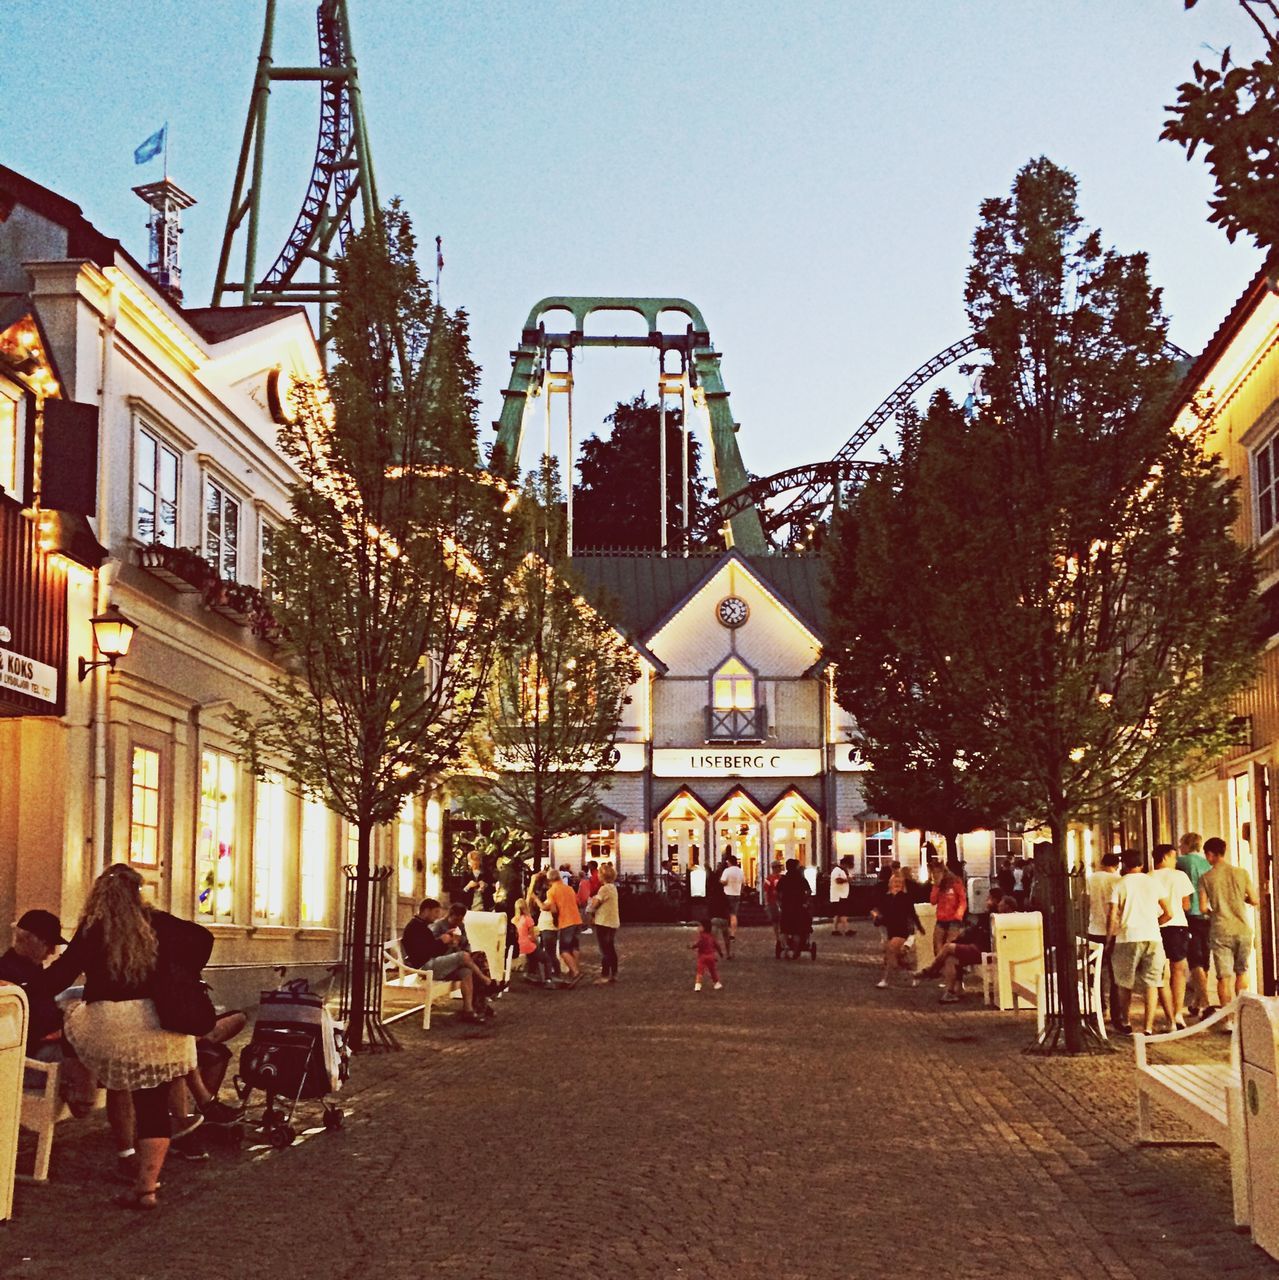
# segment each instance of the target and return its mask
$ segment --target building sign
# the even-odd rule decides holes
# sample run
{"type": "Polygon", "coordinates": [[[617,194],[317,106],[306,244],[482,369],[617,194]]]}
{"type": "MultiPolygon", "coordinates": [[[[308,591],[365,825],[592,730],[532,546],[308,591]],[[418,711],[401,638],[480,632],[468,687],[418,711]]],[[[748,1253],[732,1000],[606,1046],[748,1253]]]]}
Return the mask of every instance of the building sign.
{"type": "Polygon", "coordinates": [[[56,668],[4,648],[0,648],[0,690],[23,695],[56,705],[58,689],[58,673],[56,668]]]}
{"type": "Polygon", "coordinates": [[[822,754],[819,748],[779,748],[763,749],[708,746],[692,748],[654,748],[652,771],[654,776],[675,778],[692,777],[735,777],[816,776],[822,771],[822,754]]]}
{"type": "Polygon", "coordinates": [[[845,743],[837,743],[831,745],[830,749],[833,768],[837,771],[844,772],[856,772],[867,771],[872,767],[865,759],[857,745],[845,743]]]}

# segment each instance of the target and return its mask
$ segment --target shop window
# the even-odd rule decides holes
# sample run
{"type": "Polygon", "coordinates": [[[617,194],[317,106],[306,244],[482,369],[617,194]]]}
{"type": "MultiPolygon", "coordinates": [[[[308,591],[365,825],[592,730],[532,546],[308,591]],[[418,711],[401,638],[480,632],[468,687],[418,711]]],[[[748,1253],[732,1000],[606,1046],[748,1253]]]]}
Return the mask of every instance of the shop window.
{"type": "Polygon", "coordinates": [[[136,473],[136,535],[144,544],[158,544],[173,547],[177,545],[177,516],[179,469],[179,454],[146,428],[139,428],[137,440],[136,473]]]}
{"type": "Polygon", "coordinates": [[[160,753],[150,748],[134,746],[132,753],[129,858],[134,865],[153,868],[159,865],[160,798],[160,753]]]}
{"type": "Polygon", "coordinates": [[[417,842],[416,805],[414,797],[409,797],[404,804],[397,823],[397,843],[398,883],[400,896],[413,897],[417,886],[417,842]]]}
{"type": "Polygon", "coordinates": [[[1279,433],[1275,433],[1253,454],[1253,468],[1257,518],[1257,539],[1264,538],[1279,522],[1279,433]]]}
{"type": "Polygon", "coordinates": [[[213,480],[206,480],[204,511],[204,557],[223,580],[230,582],[238,581],[238,558],[240,502],[213,480]]]}
{"type": "Polygon", "coordinates": [[[20,497],[19,489],[21,480],[19,463],[22,423],[22,399],[16,388],[0,387],[0,489],[14,497],[20,497]]]}
{"type": "Polygon", "coordinates": [[[200,916],[214,920],[231,920],[234,908],[234,861],[236,810],[236,763],[233,757],[220,751],[206,750],[201,755],[201,784],[199,814],[199,832],[196,851],[197,910],[200,916]]]}
{"type": "Polygon", "coordinates": [[[284,781],[276,774],[257,781],[255,801],[253,916],[255,920],[271,923],[281,923],[284,919],[287,808],[288,798],[284,781]]]}
{"type": "Polygon", "coordinates": [[[321,800],[309,799],[304,802],[301,836],[301,920],[303,924],[323,924],[328,917],[330,884],[333,859],[332,832],[332,816],[321,800]]]}
{"type": "Polygon", "coordinates": [[[865,874],[873,876],[878,874],[894,860],[894,824],[888,820],[867,820],[864,824],[864,846],[865,874]]]}

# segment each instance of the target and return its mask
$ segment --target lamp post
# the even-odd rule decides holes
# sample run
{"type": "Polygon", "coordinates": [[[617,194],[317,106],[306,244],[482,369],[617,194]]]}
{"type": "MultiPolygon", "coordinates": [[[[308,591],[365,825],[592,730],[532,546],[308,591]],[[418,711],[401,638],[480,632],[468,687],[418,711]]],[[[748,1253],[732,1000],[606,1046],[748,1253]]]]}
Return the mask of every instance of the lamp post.
{"type": "Polygon", "coordinates": [[[89,619],[93,630],[95,649],[102,655],[101,659],[92,661],[80,656],[78,662],[79,680],[83,682],[90,670],[104,666],[114,670],[117,661],[128,653],[137,626],[124,615],[115,604],[111,604],[100,614],[89,619]]]}

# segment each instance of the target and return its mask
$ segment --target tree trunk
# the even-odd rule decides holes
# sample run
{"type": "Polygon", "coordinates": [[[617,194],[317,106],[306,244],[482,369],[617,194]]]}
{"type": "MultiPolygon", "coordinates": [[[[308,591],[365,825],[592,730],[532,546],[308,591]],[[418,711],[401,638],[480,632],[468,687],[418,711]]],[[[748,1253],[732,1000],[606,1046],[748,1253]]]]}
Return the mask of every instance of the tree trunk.
{"type": "Polygon", "coordinates": [[[1052,863],[1045,894],[1040,898],[1046,910],[1046,941],[1053,949],[1055,982],[1061,1034],[1065,1052],[1073,1055],[1085,1049],[1085,1033],[1079,1000],[1077,944],[1071,928],[1066,851],[1066,816],[1058,814],[1050,819],[1052,863]]]}
{"type": "Polygon", "coordinates": [[[957,875],[962,875],[963,863],[960,854],[958,833],[948,831],[943,834],[946,846],[946,860],[948,868],[957,875]]]}
{"type": "Polygon", "coordinates": [[[351,958],[350,989],[350,1005],[347,1029],[347,1042],[354,1053],[361,1050],[364,1038],[366,1015],[367,957],[369,942],[369,896],[371,865],[371,846],[372,824],[364,817],[357,827],[357,870],[355,896],[353,909],[355,918],[352,928],[353,949],[351,958]]]}
{"type": "Polygon", "coordinates": [[[534,873],[542,869],[542,858],[544,841],[542,831],[538,828],[529,833],[532,855],[532,867],[534,873]]]}

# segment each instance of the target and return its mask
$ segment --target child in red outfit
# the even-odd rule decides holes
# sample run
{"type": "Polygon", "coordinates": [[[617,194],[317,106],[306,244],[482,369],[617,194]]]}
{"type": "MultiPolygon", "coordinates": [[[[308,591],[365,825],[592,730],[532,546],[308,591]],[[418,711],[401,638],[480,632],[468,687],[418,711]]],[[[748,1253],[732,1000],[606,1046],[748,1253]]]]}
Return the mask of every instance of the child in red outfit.
{"type": "Polygon", "coordinates": [[[702,922],[693,949],[697,952],[695,985],[694,991],[701,991],[703,973],[708,974],[713,983],[713,989],[718,990],[722,988],[718,972],[718,957],[723,954],[723,949],[719,941],[714,937],[712,921],[708,919],[702,922]]]}

